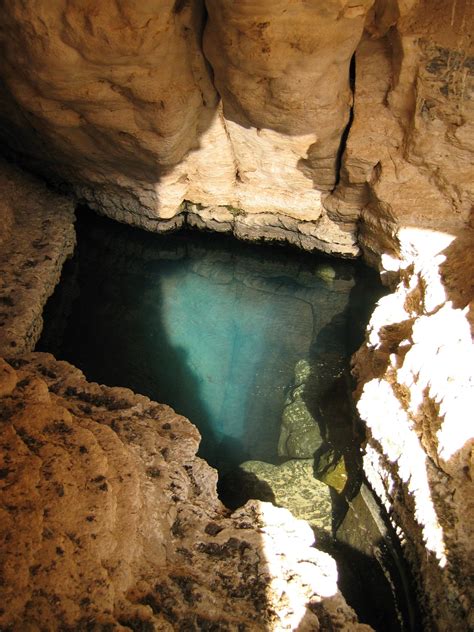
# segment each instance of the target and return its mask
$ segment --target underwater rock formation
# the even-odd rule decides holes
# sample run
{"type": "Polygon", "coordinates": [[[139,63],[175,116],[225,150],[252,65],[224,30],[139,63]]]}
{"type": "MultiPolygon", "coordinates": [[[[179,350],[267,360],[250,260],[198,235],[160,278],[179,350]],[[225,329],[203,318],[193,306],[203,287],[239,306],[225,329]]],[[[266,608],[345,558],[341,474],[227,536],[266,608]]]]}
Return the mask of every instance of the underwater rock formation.
{"type": "Polygon", "coordinates": [[[310,376],[311,369],[308,362],[300,359],[295,366],[295,378],[294,385],[286,400],[282,415],[280,434],[278,445],[278,454],[282,457],[289,457],[293,459],[311,459],[323,442],[319,427],[303,398],[306,382],[310,376]]]}
{"type": "Polygon", "coordinates": [[[314,475],[321,481],[332,487],[340,494],[344,491],[348,480],[348,475],[344,457],[338,454],[333,449],[329,449],[319,454],[314,460],[314,475]]]}
{"type": "Polygon", "coordinates": [[[317,630],[323,624],[339,630],[372,630],[359,623],[337,589],[337,569],[331,557],[311,547],[313,536],[309,525],[294,518],[287,510],[253,500],[232,514],[218,501],[215,489],[218,474],[196,455],[200,437],[196,427],[167,407],[122,388],[110,388],[87,382],[79,370],[46,354],[32,353],[7,363],[0,359],[0,392],[2,413],[0,483],[1,549],[0,627],[13,630],[37,627],[53,630],[112,626],[122,630],[201,630],[205,629],[252,630],[284,629],[317,630]]]}
{"type": "Polygon", "coordinates": [[[241,464],[236,480],[244,496],[265,499],[279,506],[289,509],[296,518],[307,521],[316,533],[318,539],[325,536],[330,538],[332,534],[332,505],[329,487],[315,478],[313,472],[314,464],[312,459],[296,459],[284,462],[281,466],[258,461],[249,461],[241,464]]]}

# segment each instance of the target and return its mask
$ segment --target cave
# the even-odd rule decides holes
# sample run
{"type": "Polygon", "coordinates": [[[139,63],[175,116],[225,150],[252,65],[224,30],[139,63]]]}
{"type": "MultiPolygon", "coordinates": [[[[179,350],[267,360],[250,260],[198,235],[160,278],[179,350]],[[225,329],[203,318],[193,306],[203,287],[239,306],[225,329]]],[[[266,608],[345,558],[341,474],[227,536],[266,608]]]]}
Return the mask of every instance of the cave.
{"type": "Polygon", "coordinates": [[[364,0],[360,2],[188,0],[12,2],[3,4],[0,19],[0,219],[0,512],[0,630],[26,630],[416,630],[463,631],[473,628],[473,377],[472,310],[474,269],[472,55],[473,12],[467,0],[364,0]],[[219,436],[205,427],[228,367],[237,371],[226,384],[245,383],[245,393],[231,391],[215,413],[224,429],[219,436]],[[344,447],[330,420],[339,419],[351,441],[344,447]],[[305,441],[292,437],[297,408],[305,441]],[[253,431],[242,440],[238,424],[253,431]],[[260,352],[272,350],[264,366],[260,352]]]}

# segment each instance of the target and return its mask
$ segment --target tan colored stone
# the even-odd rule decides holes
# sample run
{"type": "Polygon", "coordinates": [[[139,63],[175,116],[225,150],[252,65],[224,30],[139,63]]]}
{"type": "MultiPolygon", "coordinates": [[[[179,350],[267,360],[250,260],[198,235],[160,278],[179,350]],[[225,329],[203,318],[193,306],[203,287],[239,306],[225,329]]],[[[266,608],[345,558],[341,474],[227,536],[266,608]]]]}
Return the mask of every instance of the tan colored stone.
{"type": "Polygon", "coordinates": [[[0,357],[0,396],[2,397],[11,393],[14,389],[16,385],[17,381],[16,373],[10,365],[2,359],[0,357]]]}
{"type": "Polygon", "coordinates": [[[418,579],[432,625],[440,629],[465,629],[474,596],[464,577],[471,576],[473,491],[470,476],[474,430],[471,418],[473,403],[472,369],[474,362],[472,339],[472,263],[473,235],[469,226],[473,201],[471,130],[473,111],[469,93],[472,88],[472,15],[467,2],[427,3],[415,2],[399,3],[395,13],[388,10],[388,3],[380,3],[367,26],[376,40],[363,39],[356,52],[357,73],[354,121],[350,131],[338,189],[325,202],[331,216],[363,203],[360,239],[366,258],[380,268],[389,285],[398,286],[395,293],[383,299],[371,318],[366,344],[355,359],[358,381],[359,411],[370,432],[363,464],[372,486],[385,504],[405,544],[405,552],[418,579]]]}
{"type": "Polygon", "coordinates": [[[110,626],[122,630],[164,630],[220,628],[230,630],[320,630],[319,616],[339,629],[367,632],[372,628],[360,624],[337,590],[337,569],[330,556],[311,547],[313,536],[310,526],[271,504],[251,501],[231,515],[218,500],[215,492],[217,473],[196,456],[200,437],[196,427],[170,409],[124,389],[88,384],[79,370],[46,354],[32,354],[14,359],[16,387],[7,389],[1,401],[2,411],[0,467],[0,567],[3,581],[0,586],[0,626],[19,632],[28,629],[60,630],[110,626]]]}
{"type": "Polygon", "coordinates": [[[322,201],[332,218],[339,219],[362,212],[360,243],[367,258],[384,268],[379,256],[388,253],[401,260],[412,255],[419,245],[401,231],[408,227],[457,234],[468,221],[474,199],[472,159],[472,126],[474,118],[474,107],[470,95],[473,85],[473,47],[471,41],[474,17],[467,2],[428,3],[414,1],[400,3],[378,2],[366,25],[372,36],[363,38],[356,51],[356,84],[353,122],[351,126],[342,165],[340,183],[336,191],[322,201]]]}
{"type": "Polygon", "coordinates": [[[300,247],[351,256],[357,255],[354,218],[343,226],[327,217],[320,194],[334,186],[341,135],[348,121],[352,97],[348,79],[349,61],[360,37],[371,0],[365,0],[355,7],[345,0],[333,0],[321,7],[298,0],[260,3],[208,3],[208,20],[205,26],[205,52],[212,66],[218,92],[214,87],[201,46],[204,24],[203,3],[155,0],[144,3],[107,1],[96,8],[81,0],[48,5],[39,0],[27,6],[15,1],[5,7],[0,33],[4,53],[0,67],[5,88],[0,99],[0,131],[9,146],[49,179],[64,181],[92,207],[115,218],[153,230],[166,231],[180,225],[183,200],[212,208],[226,204],[258,216],[255,224],[242,221],[226,228],[247,239],[285,239],[263,215],[268,214],[293,219],[293,239],[300,247]]]}
{"type": "Polygon", "coordinates": [[[63,264],[66,258],[72,255],[75,240],[73,202],[52,192],[36,179],[0,160],[0,181],[1,197],[0,222],[6,213],[10,220],[6,226],[8,237],[0,246],[0,353],[10,357],[33,349],[41,333],[42,325],[42,313],[45,303],[59,281],[63,264]]]}
{"type": "MultiPolygon", "coordinates": [[[[334,185],[336,174],[336,160],[342,133],[348,121],[352,97],[348,80],[350,58],[361,35],[365,16],[372,2],[365,1],[354,7],[344,0],[334,0],[324,4],[265,0],[258,2],[207,2],[209,17],[205,32],[204,51],[213,68],[216,86],[223,100],[226,123],[241,183],[240,188],[244,208],[252,202],[246,198],[253,188],[264,188],[268,196],[267,209],[279,211],[277,199],[299,190],[298,199],[288,203],[288,209],[310,203],[311,188],[304,178],[312,180],[315,189],[328,190],[334,185]]],[[[300,218],[314,220],[314,212],[322,208],[318,202],[318,191],[313,191],[313,211],[300,218]]]]}

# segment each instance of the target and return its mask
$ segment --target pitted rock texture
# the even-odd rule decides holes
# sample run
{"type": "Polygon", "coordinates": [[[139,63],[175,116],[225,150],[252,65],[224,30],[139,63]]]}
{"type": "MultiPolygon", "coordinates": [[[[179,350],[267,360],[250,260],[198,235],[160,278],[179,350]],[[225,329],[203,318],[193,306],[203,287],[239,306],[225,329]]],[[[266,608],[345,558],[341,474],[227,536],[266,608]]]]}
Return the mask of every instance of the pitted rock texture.
{"type": "Polygon", "coordinates": [[[42,311],[47,299],[52,293],[60,278],[62,266],[66,258],[72,254],[75,243],[73,204],[71,200],[54,194],[33,178],[0,160],[0,224],[0,354],[11,356],[32,350],[42,331],[42,311]]]}
{"type": "Polygon", "coordinates": [[[424,257],[418,255],[408,262],[395,293],[381,299],[371,319],[366,343],[355,356],[355,374],[358,380],[358,409],[370,432],[363,465],[369,481],[388,511],[404,544],[404,550],[418,579],[431,620],[428,624],[429,629],[462,631],[473,626],[473,527],[474,497],[473,478],[474,428],[472,412],[474,408],[474,345],[472,341],[474,258],[474,230],[468,229],[456,239],[434,234],[424,244],[424,257]]]}
{"type": "Polygon", "coordinates": [[[195,455],[200,438],[196,428],[173,411],[131,391],[88,383],[77,369],[46,354],[35,353],[0,363],[1,429],[2,462],[0,469],[0,526],[1,546],[0,627],[11,630],[39,629],[60,630],[97,629],[132,630],[319,630],[323,624],[337,630],[371,630],[360,624],[337,590],[335,561],[310,546],[313,538],[309,525],[294,518],[289,512],[254,500],[230,515],[215,494],[216,472],[195,455]]]}

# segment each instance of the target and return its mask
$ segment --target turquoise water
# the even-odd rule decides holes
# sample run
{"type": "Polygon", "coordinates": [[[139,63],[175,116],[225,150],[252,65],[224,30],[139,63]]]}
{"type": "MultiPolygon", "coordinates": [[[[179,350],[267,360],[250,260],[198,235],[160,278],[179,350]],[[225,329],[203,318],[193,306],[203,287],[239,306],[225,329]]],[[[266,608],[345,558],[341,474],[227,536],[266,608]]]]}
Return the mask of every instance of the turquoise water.
{"type": "Polygon", "coordinates": [[[319,546],[325,545],[338,561],[341,589],[361,619],[386,632],[417,628],[400,622],[396,609],[410,611],[410,605],[394,606],[406,598],[398,555],[379,553],[371,558],[332,538],[362,480],[360,444],[364,434],[354,413],[351,395],[350,357],[363,340],[365,326],[376,301],[384,292],[374,271],[357,262],[333,260],[282,247],[246,244],[223,236],[189,232],[166,236],[153,235],[103,219],[83,210],[78,221],[78,244],[74,258],[66,264],[62,279],[45,310],[43,335],[37,347],[81,368],[89,380],[113,386],[125,386],[171,406],[196,424],[202,435],[199,454],[219,470],[219,494],[231,509],[243,503],[253,494],[264,500],[275,500],[269,488],[257,479],[258,486],[249,491],[239,465],[250,460],[285,467],[298,456],[310,463],[329,454],[334,464],[343,460],[349,479],[341,495],[323,485],[330,513],[323,517],[327,531],[317,534],[319,546]],[[389,582],[385,579],[389,567],[396,569],[389,582]],[[377,555],[387,558],[380,569],[377,555]]]}
{"type": "Polygon", "coordinates": [[[382,291],[375,273],[358,263],[334,261],[280,247],[252,246],[229,238],[192,233],[169,236],[154,236],[86,214],[78,225],[78,249],[45,316],[45,329],[39,346],[80,367],[91,380],[110,385],[126,386],[167,404],[193,421],[203,433],[200,454],[223,473],[246,460],[280,461],[277,448],[285,399],[294,380],[295,365],[303,359],[314,368],[305,395],[312,416],[322,424],[328,420],[335,429],[342,424],[345,444],[351,447],[354,433],[349,408],[348,366],[350,356],[361,342],[370,309],[382,291]]]}

